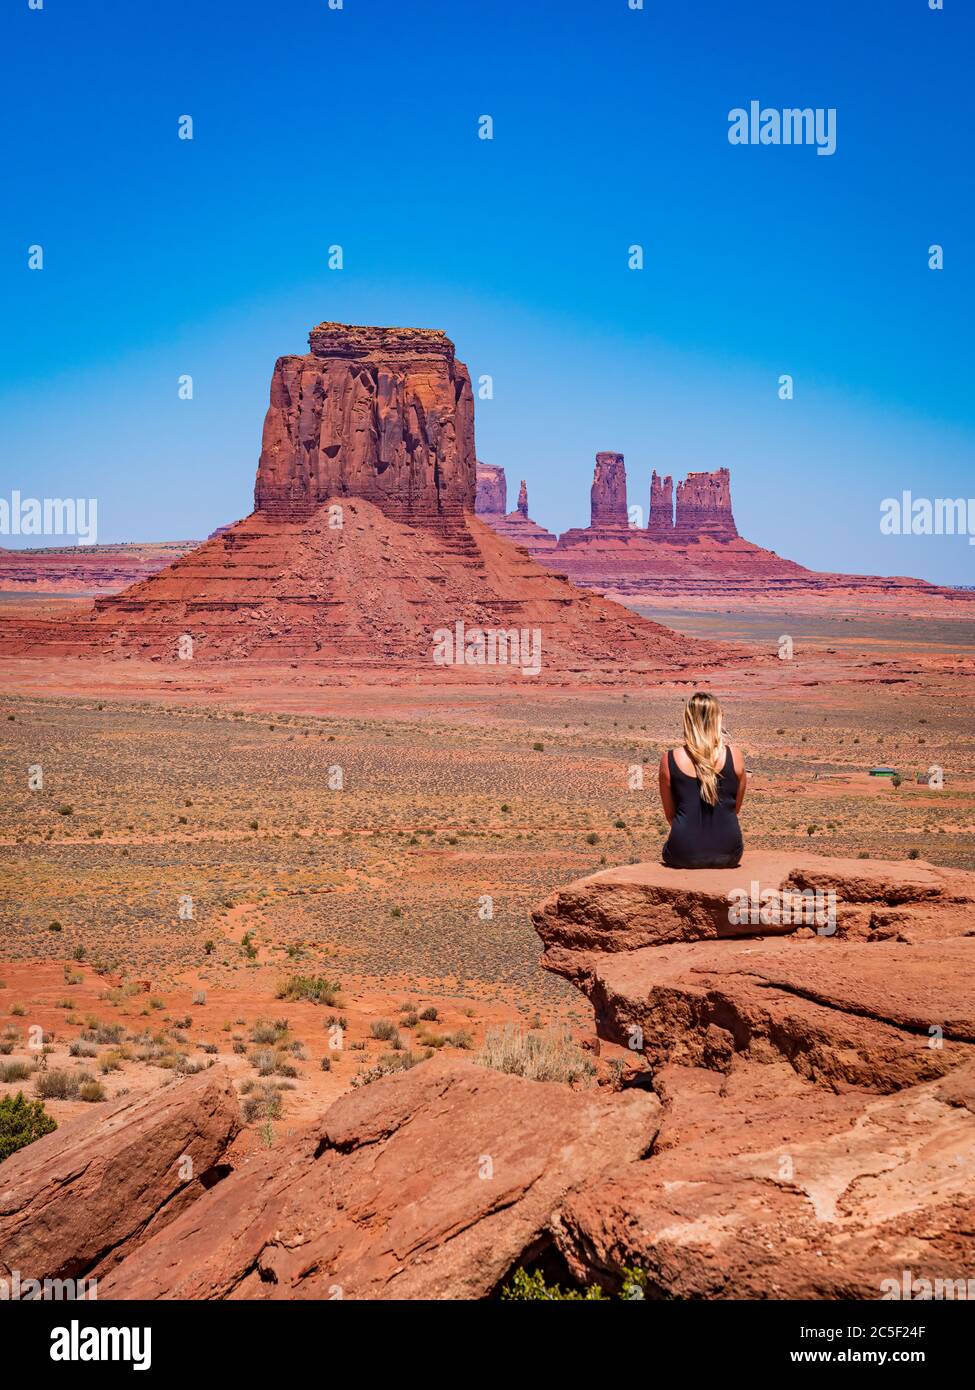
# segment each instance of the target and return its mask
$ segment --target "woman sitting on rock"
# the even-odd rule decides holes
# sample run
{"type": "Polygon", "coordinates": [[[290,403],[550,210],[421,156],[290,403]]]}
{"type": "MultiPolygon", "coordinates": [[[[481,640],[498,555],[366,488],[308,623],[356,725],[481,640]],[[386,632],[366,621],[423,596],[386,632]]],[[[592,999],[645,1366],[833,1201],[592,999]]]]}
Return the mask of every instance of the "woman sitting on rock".
{"type": "Polygon", "coordinates": [[[722,731],[722,711],[713,694],[697,691],[686,702],[683,716],[684,746],[670,750],[660,758],[659,783],[663,811],[672,829],[663,849],[663,863],[681,869],[732,868],[739,864],[744,849],[738,815],[746,790],[746,773],[740,748],[726,741],[722,731]]]}

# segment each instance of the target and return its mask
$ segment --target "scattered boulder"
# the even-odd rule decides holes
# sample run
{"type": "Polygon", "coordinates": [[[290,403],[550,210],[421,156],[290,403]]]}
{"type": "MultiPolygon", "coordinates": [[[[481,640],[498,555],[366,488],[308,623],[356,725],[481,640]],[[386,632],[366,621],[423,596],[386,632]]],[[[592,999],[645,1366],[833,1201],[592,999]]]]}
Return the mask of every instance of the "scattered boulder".
{"type": "Polygon", "coordinates": [[[241,1125],[236,1094],[226,1070],[213,1067],[196,1076],[141,1096],[127,1095],[108,1107],[102,1106],[24,1148],[0,1165],[0,1277],[7,1278],[14,1269],[30,1279],[101,1277],[140,1242],[155,1233],[196,1200],[223,1175],[222,1159],[241,1125]]]}

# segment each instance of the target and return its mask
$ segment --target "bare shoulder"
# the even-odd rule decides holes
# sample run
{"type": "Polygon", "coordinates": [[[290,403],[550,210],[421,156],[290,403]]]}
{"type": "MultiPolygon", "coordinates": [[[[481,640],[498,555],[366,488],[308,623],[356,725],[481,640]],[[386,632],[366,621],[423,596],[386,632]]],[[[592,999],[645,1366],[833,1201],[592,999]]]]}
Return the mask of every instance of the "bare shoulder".
{"type": "Polygon", "coordinates": [[[669,754],[666,750],[661,756],[659,766],[659,770],[661,775],[669,779],[669,754]]]}
{"type": "Polygon", "coordinates": [[[727,746],[732,755],[733,765],[737,773],[741,773],[744,769],[744,755],[740,745],[729,741],[727,746]]]}

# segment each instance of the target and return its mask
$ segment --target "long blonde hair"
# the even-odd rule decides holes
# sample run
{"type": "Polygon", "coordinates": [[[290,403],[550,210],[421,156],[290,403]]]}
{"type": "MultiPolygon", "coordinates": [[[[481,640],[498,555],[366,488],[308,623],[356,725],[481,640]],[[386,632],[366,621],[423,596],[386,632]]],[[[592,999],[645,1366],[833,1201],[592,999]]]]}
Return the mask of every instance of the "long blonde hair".
{"type": "Polygon", "coordinates": [[[712,807],[716,804],[718,792],[718,776],[723,768],[726,757],[722,734],[722,711],[719,703],[711,693],[699,691],[693,693],[686,703],[683,714],[684,746],[694,766],[700,785],[700,793],[703,800],[712,807]]]}

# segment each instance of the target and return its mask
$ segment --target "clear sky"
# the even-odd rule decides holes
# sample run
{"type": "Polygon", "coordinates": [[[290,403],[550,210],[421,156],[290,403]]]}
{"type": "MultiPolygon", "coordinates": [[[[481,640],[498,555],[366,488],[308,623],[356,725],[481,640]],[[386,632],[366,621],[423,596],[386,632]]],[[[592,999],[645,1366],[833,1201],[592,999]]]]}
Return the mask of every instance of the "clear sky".
{"type": "Polygon", "coordinates": [[[321,319],[445,328],[474,375],[491,374],[495,398],[476,403],[478,456],[506,468],[511,495],[525,476],[533,517],[555,531],[586,522],[594,452],[612,448],[626,454],[631,501],[646,504],[649,472],[730,467],[738,527],[751,539],[817,568],[907,574],[975,584],[975,548],[963,537],[882,537],[879,502],[907,487],[917,496],[975,496],[972,73],[975,7],[969,0],[854,0],[648,0],[635,12],[625,0],[354,0],[333,11],[326,0],[42,0],[6,0],[0,26],[5,57],[0,372],[2,495],[97,497],[100,541],[197,537],[248,512],[274,358],[306,349],[307,330],[321,319]],[[835,107],[837,149],[730,145],[728,111],[754,100],[767,107],[835,107]],[[44,270],[27,269],[28,246],[43,245],[44,270]],[[644,246],[645,269],[628,270],[627,249],[644,246]],[[930,244],[944,245],[944,270],[928,269],[930,244]],[[779,400],[778,378],[794,376],[795,400],[779,400]],[[180,116],[193,116],[194,140],[177,139],[180,116]],[[493,116],[494,140],[478,139],[479,116],[493,116]],[[327,269],[331,244],[343,246],[344,269],[327,269]],[[176,395],[182,373],[193,375],[194,400],[176,395]]]}

